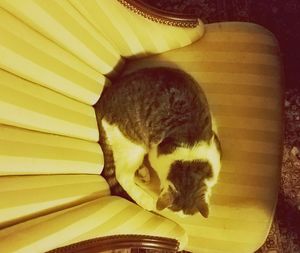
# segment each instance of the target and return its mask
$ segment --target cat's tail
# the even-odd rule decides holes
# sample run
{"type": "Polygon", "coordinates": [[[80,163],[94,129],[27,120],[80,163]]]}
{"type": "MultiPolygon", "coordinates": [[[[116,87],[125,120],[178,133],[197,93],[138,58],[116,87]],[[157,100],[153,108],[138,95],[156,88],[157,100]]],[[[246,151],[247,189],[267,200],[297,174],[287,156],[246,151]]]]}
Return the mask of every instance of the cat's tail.
{"type": "Polygon", "coordinates": [[[129,200],[130,201],[134,202],[132,199],[117,181],[115,171],[115,167],[114,158],[112,150],[110,146],[107,142],[107,137],[104,128],[103,128],[101,120],[98,120],[99,137],[100,135],[99,142],[100,146],[101,146],[104,157],[104,166],[103,170],[101,174],[106,180],[109,185],[111,193],[111,195],[115,195],[120,196],[129,200]]]}

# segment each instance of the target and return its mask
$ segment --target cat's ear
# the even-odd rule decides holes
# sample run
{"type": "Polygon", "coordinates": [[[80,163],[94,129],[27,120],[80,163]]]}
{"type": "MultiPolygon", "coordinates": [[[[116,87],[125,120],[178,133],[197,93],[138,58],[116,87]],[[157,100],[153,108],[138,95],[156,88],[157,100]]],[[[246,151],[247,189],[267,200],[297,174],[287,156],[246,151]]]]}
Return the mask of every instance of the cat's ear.
{"type": "Polygon", "coordinates": [[[221,143],[219,139],[217,134],[214,132],[213,131],[214,139],[214,140],[216,144],[216,146],[220,154],[221,157],[222,155],[222,150],[221,143]]]}
{"type": "Polygon", "coordinates": [[[173,139],[169,137],[166,137],[166,138],[162,140],[159,144],[157,148],[157,154],[160,155],[164,154],[164,155],[172,153],[176,148],[176,147],[175,143],[173,139]]]}
{"type": "Polygon", "coordinates": [[[197,207],[197,208],[203,217],[208,218],[209,214],[209,207],[208,203],[202,200],[203,201],[199,201],[197,207]]]}
{"type": "Polygon", "coordinates": [[[157,210],[162,210],[169,207],[173,204],[174,198],[174,197],[171,191],[170,190],[162,193],[161,193],[157,201],[156,206],[157,210]]]}

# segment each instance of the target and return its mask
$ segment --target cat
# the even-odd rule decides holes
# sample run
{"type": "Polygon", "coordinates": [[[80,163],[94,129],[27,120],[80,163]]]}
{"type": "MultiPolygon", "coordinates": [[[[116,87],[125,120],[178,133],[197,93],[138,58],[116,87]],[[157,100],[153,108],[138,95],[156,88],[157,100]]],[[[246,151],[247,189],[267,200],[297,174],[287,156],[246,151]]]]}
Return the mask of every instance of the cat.
{"type": "Polygon", "coordinates": [[[204,218],[209,216],[209,200],[212,186],[216,184],[221,165],[221,145],[212,123],[212,119],[206,97],[200,86],[190,75],[179,69],[164,67],[154,67],[141,69],[120,77],[112,84],[104,88],[104,90],[95,106],[96,115],[100,133],[100,144],[103,151],[105,164],[102,175],[107,179],[113,194],[120,195],[134,201],[141,206],[150,211],[162,210],[168,208],[175,212],[180,212],[186,215],[191,215],[200,212],[204,218]],[[151,192],[136,183],[136,177],[147,185],[155,176],[158,180],[158,190],[151,192]]]}

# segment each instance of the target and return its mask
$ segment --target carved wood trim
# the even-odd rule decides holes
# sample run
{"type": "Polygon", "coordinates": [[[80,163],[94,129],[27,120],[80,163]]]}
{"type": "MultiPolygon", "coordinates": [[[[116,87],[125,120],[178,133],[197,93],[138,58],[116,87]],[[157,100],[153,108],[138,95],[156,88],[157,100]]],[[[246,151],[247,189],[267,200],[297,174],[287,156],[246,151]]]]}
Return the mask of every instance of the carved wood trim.
{"type": "Polygon", "coordinates": [[[55,249],[48,252],[49,253],[82,253],[86,252],[93,253],[97,253],[124,249],[129,251],[126,252],[132,252],[128,250],[134,249],[155,250],[158,252],[169,253],[174,253],[178,252],[178,248],[179,244],[177,240],[168,238],[152,236],[136,235],[118,235],[112,236],[102,237],[84,241],[55,249]]]}
{"type": "Polygon", "coordinates": [[[147,4],[140,0],[117,0],[126,7],[131,10],[135,13],[138,14],[155,22],[173,26],[184,27],[188,28],[189,27],[195,27],[199,24],[198,17],[194,16],[195,15],[180,14],[172,12],[170,12],[158,9],[148,4],[147,4]]]}

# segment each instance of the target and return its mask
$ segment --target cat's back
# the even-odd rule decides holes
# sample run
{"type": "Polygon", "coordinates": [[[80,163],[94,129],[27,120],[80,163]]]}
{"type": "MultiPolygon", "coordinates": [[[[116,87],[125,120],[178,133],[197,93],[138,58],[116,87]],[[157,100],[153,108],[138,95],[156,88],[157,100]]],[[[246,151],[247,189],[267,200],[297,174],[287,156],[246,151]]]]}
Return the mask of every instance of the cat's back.
{"type": "Polygon", "coordinates": [[[189,128],[192,121],[196,125],[200,123],[207,111],[208,105],[204,93],[192,77],[181,70],[163,67],[157,67],[155,68],[147,68],[139,70],[119,78],[111,85],[105,88],[97,106],[100,113],[110,124],[116,124],[128,135],[137,140],[142,140],[148,143],[158,141],[163,138],[167,131],[171,131],[175,127],[189,123],[189,128]]]}
{"type": "MultiPolygon", "coordinates": [[[[144,105],[148,107],[149,105],[158,101],[165,101],[166,97],[166,90],[171,83],[171,79],[175,71],[174,69],[159,67],[161,68],[151,68],[141,69],[129,74],[120,77],[116,80],[110,85],[105,88],[102,94],[99,102],[102,107],[108,110],[106,106],[111,105],[117,106],[126,105],[126,108],[133,108],[141,109],[140,106],[144,105]]],[[[173,81],[172,85],[173,87],[175,83],[173,81]]]]}

